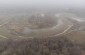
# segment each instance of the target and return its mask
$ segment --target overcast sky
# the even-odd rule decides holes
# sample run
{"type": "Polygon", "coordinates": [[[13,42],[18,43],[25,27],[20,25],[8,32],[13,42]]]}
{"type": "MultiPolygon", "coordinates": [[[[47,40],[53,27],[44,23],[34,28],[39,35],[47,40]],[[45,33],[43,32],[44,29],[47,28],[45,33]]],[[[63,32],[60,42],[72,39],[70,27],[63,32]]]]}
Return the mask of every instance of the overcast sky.
{"type": "Polygon", "coordinates": [[[46,6],[44,5],[49,6],[47,5],[52,6],[50,5],[59,6],[57,5],[64,6],[74,6],[81,7],[85,7],[85,0],[0,0],[0,6],[37,6],[35,5],[40,6],[38,5],[42,6],[46,6]]]}

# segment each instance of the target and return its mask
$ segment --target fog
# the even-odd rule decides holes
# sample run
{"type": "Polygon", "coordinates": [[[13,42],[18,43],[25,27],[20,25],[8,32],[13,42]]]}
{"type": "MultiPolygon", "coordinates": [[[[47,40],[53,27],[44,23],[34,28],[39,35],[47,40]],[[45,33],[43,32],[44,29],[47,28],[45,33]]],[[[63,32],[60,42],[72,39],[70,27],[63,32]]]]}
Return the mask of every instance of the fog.
{"type": "Polygon", "coordinates": [[[0,55],[85,55],[85,0],[0,0],[0,55]]]}
{"type": "Polygon", "coordinates": [[[50,6],[51,7],[52,6],[57,7],[55,6],[59,7],[58,6],[64,7],[62,6],[67,7],[79,7],[84,8],[85,6],[85,0],[0,0],[0,7],[22,7],[27,6],[25,7],[35,6],[39,7],[43,7],[47,6],[45,7],[50,6]]]}

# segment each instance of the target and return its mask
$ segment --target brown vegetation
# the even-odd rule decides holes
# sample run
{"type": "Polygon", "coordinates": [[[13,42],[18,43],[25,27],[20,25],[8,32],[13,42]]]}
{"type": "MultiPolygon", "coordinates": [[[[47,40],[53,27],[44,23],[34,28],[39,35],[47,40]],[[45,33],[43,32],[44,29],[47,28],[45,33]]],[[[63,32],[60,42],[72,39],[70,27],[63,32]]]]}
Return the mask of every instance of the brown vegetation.
{"type": "Polygon", "coordinates": [[[8,40],[0,41],[0,55],[81,55],[83,51],[84,50],[80,47],[82,46],[80,46],[77,44],[76,44],[68,39],[69,38],[63,37],[56,37],[58,38],[54,37],[55,38],[51,37],[49,38],[39,38],[29,39],[25,39],[19,40],[21,39],[17,40],[11,40],[13,39],[8,40]]]}

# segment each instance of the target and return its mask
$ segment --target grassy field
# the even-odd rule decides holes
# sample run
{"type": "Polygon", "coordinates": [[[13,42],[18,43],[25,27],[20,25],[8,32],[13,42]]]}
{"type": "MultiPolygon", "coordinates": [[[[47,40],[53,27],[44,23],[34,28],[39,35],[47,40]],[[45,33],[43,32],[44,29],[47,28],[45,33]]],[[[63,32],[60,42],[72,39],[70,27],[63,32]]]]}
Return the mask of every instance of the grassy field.
{"type": "Polygon", "coordinates": [[[66,36],[70,39],[76,42],[76,43],[85,44],[85,31],[74,31],[76,32],[72,32],[66,35],[64,36],[66,36]]]}
{"type": "MultiPolygon", "coordinates": [[[[17,16],[15,20],[14,18],[12,21],[7,24],[11,27],[10,28],[6,28],[9,26],[5,27],[7,26],[0,27],[0,55],[82,55],[83,52],[85,55],[84,51],[85,53],[85,31],[75,31],[67,34],[65,33],[67,35],[55,36],[56,37],[52,36],[49,37],[49,35],[53,33],[52,32],[56,31],[55,32],[57,32],[55,34],[57,33],[58,29],[55,30],[54,28],[54,31],[47,32],[48,33],[42,32],[44,33],[43,36],[41,31],[40,34],[41,34],[40,36],[38,31],[37,34],[38,32],[37,36],[40,38],[33,38],[29,37],[29,35],[25,37],[25,36],[13,33],[12,34],[13,29],[12,31],[13,28],[15,32],[16,31],[19,30],[17,29],[21,30],[24,26],[28,26],[27,27],[29,26],[28,21],[28,20],[23,19],[24,17],[18,17],[20,18],[22,19],[16,19],[18,18],[17,16]],[[44,36],[44,34],[48,35],[48,38],[47,36],[44,36]],[[41,36],[45,37],[47,38],[41,38],[41,36]],[[11,26],[9,25],[12,24],[11,26]],[[50,34],[48,34],[49,32],[50,34]]],[[[65,26],[65,24],[67,28],[67,24],[70,22],[66,22],[66,24],[63,23],[63,27],[62,24],[59,29],[60,30],[61,27],[61,30],[59,33],[63,30],[62,29],[66,29],[65,26]]],[[[18,33],[17,31],[18,34],[20,32],[21,34],[20,30],[18,33]]]]}

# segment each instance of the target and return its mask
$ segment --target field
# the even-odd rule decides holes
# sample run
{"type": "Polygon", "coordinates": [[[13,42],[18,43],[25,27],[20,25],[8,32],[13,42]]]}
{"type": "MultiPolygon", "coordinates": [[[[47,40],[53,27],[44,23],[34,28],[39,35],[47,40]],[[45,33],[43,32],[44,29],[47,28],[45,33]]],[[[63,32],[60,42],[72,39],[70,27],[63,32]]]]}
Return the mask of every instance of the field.
{"type": "MultiPolygon", "coordinates": [[[[59,15],[58,13],[60,12],[53,10],[55,11],[50,10],[52,11],[31,11],[31,10],[27,12],[21,12],[21,10],[18,14],[18,12],[10,13],[12,12],[8,13],[10,12],[4,14],[4,13],[2,14],[1,12],[0,17],[0,55],[85,55],[85,42],[84,44],[85,40],[85,25],[84,27],[85,22],[78,23],[80,22],[75,20],[76,19],[71,19],[72,17],[68,14],[72,12],[68,12],[64,11],[65,13],[62,12],[62,14],[66,14],[64,15],[66,16],[62,15],[56,18],[57,17],[54,15],[58,14],[57,16],[59,15]],[[71,31],[73,32],[70,32],[71,31]]],[[[77,15],[78,15],[80,14],[76,12],[78,11],[73,12],[77,15]]],[[[79,18],[82,17],[84,18],[85,17],[80,15],[79,18]]],[[[61,15],[61,12],[60,13],[61,15]]]]}

